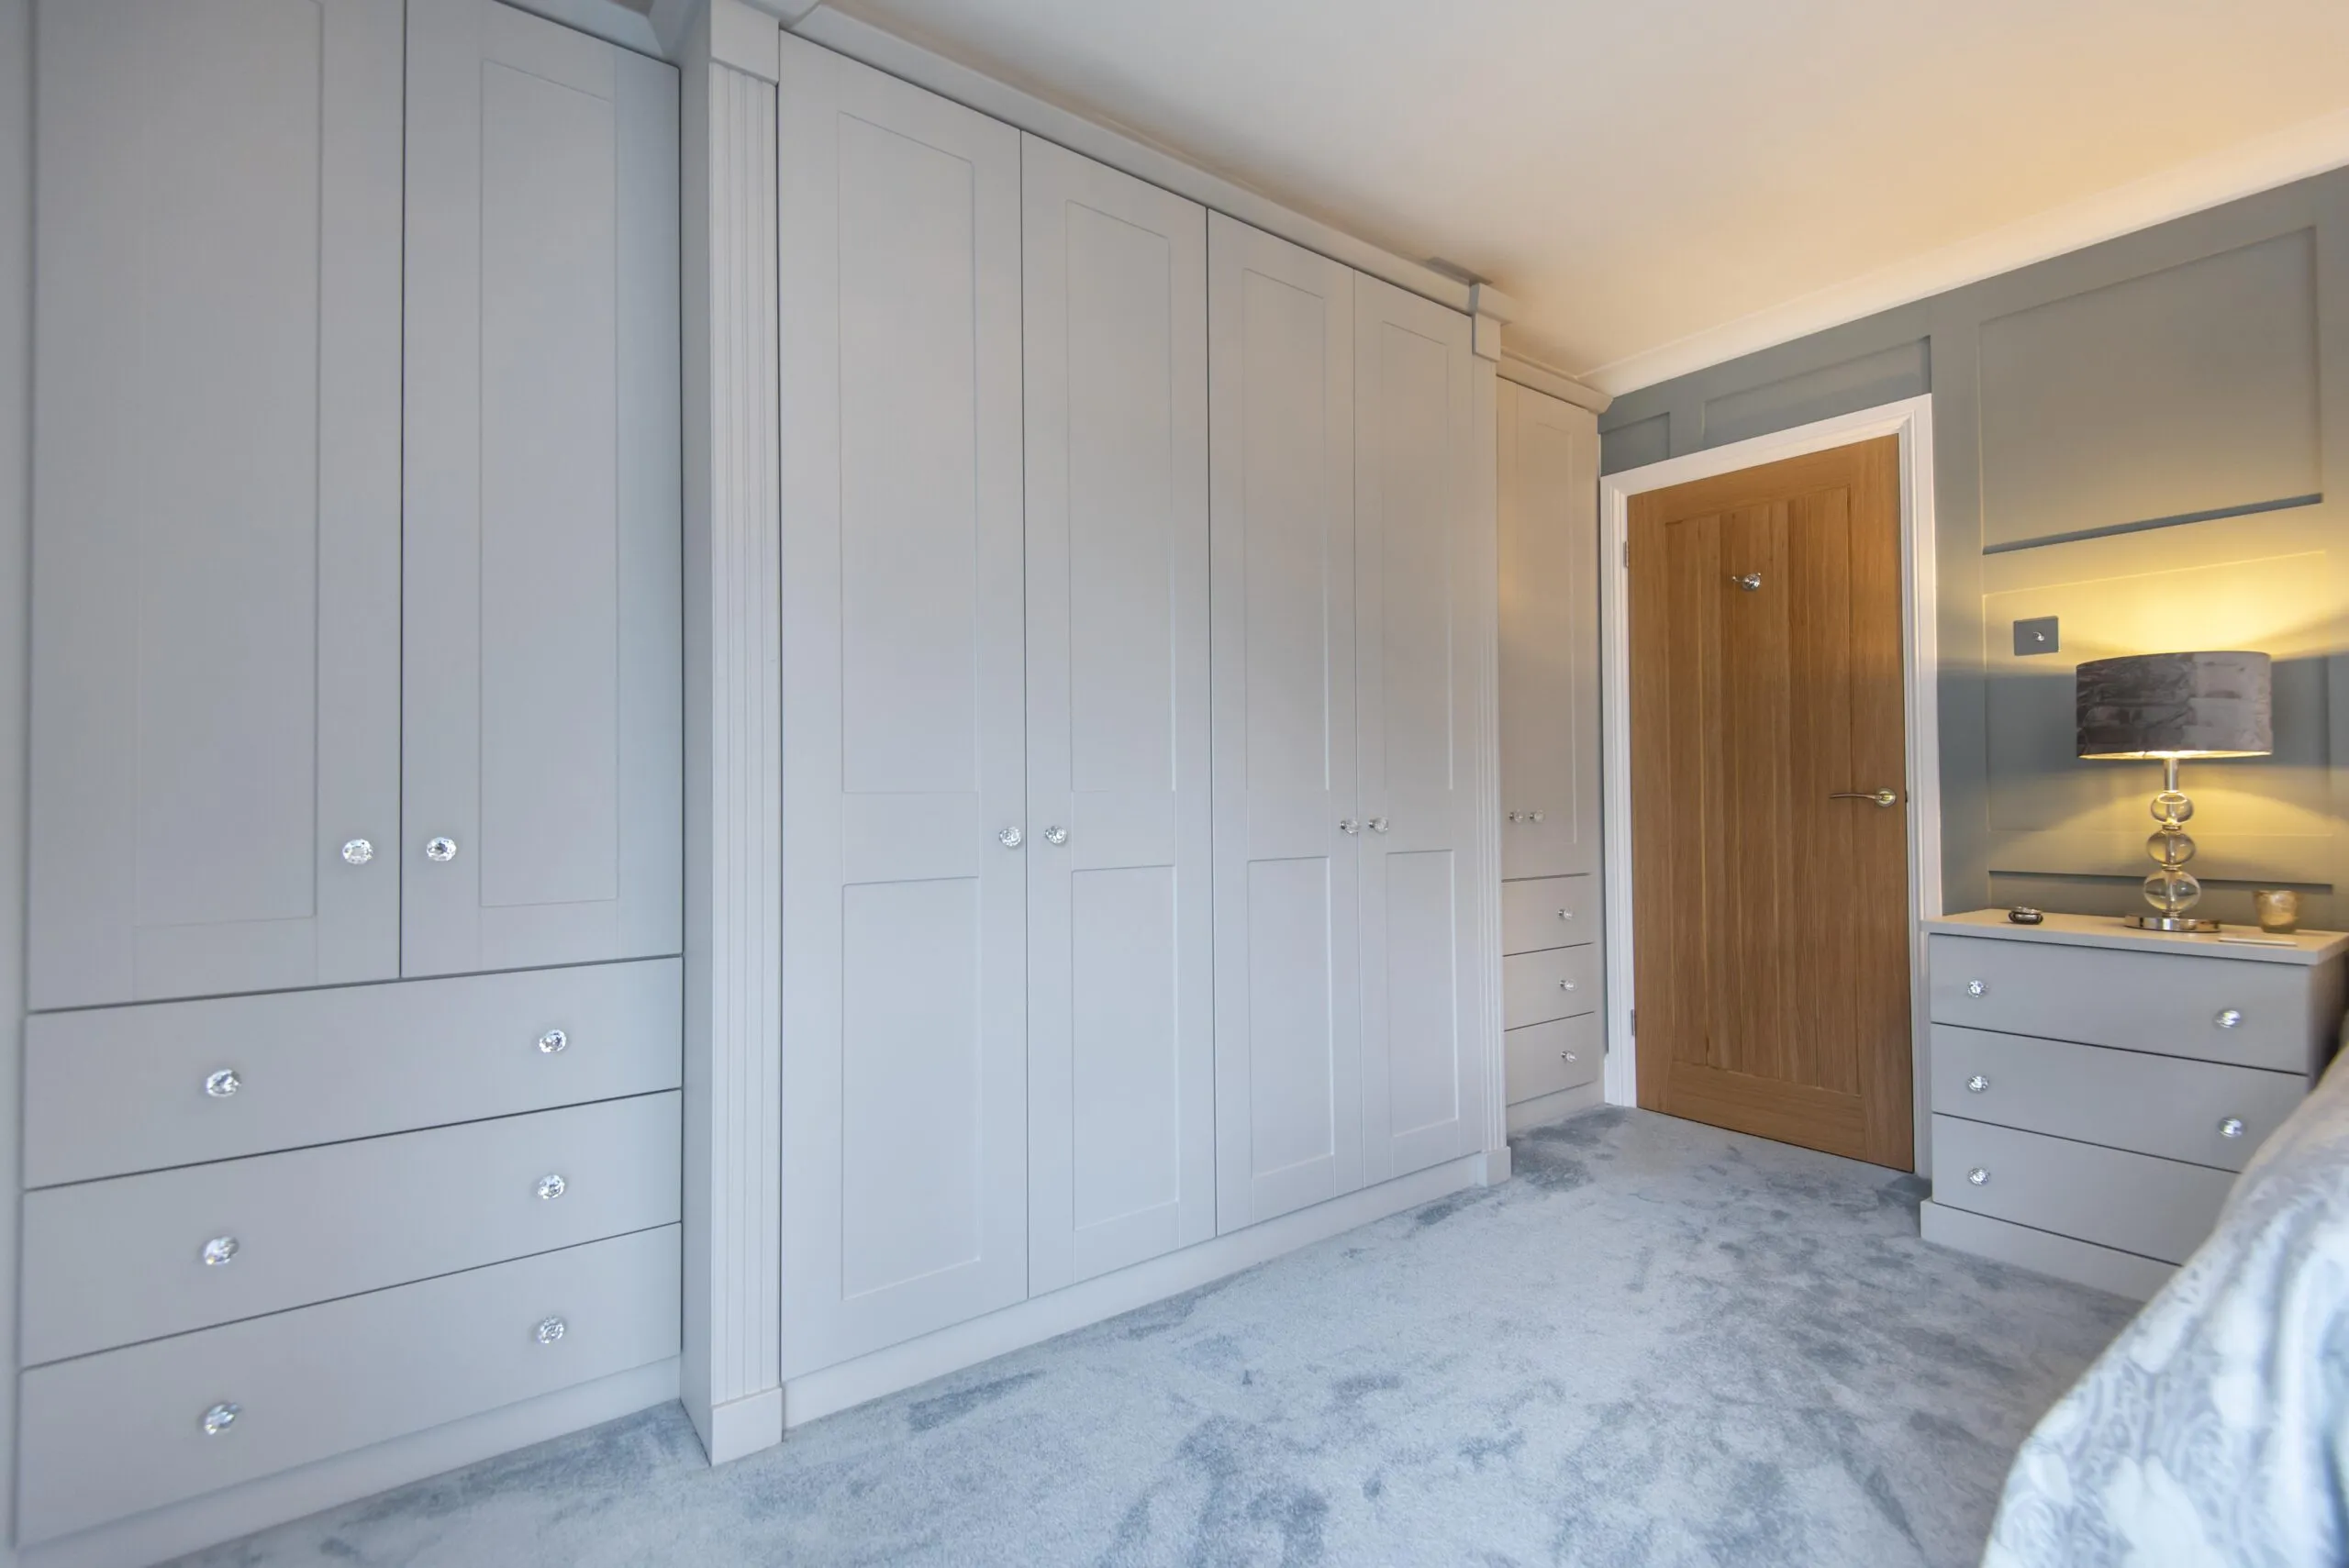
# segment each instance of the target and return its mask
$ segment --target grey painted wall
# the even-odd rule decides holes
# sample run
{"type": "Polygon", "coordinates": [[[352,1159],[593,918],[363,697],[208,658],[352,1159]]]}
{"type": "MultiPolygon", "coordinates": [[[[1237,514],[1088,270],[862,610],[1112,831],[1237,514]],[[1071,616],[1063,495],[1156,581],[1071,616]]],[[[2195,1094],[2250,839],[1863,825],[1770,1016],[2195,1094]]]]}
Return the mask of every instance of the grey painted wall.
{"type": "Polygon", "coordinates": [[[2275,654],[2277,755],[2266,760],[2184,764],[2208,914],[2247,920],[2252,885],[2299,885],[2310,898],[2304,923],[2339,928],[2349,913],[2349,169],[2197,214],[1621,396],[1601,418],[1604,472],[1609,473],[1931,391],[1935,420],[1945,901],[1953,910],[2021,901],[2088,914],[2137,908],[2157,763],[2084,762],[2072,756],[2071,689],[2075,663],[2112,653],[2247,646],[2275,654]],[[2016,656],[2013,621],[2052,615],[2061,627],[2055,651],[2016,656]]]}
{"type": "MultiPolygon", "coordinates": [[[[30,0],[0,0],[0,1166],[12,1184],[19,1166],[17,1145],[25,955],[28,667],[28,647],[32,115],[30,0]]],[[[17,1379],[0,1375],[0,1543],[13,1540],[17,1379]]],[[[18,1204],[0,1202],[0,1345],[15,1348],[18,1204]]],[[[0,1544],[0,1564],[15,1562],[14,1551],[0,1544]]]]}

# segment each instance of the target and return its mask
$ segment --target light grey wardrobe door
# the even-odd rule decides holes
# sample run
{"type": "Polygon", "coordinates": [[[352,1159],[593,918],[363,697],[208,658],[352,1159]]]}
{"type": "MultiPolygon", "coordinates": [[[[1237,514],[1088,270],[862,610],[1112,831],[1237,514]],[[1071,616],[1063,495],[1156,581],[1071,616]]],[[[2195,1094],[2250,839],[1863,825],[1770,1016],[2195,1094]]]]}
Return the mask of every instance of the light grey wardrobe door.
{"type": "Polygon", "coordinates": [[[406,190],[406,395],[402,972],[414,976],[674,953],[681,945],[680,459],[676,72],[671,67],[487,0],[409,0],[406,190]]]}
{"type": "Polygon", "coordinates": [[[1505,381],[1498,385],[1497,436],[1499,530],[1499,736],[1502,806],[1502,875],[1510,879],[1597,873],[1600,864],[1597,485],[1598,439],[1594,414],[1505,381]]]}
{"type": "Polygon", "coordinates": [[[779,101],[784,753],[783,1365],[790,1376],[1017,1302],[1027,1293],[1025,862],[1042,826],[1025,818],[1019,144],[1009,128],[786,35],[779,101]]]}
{"type": "Polygon", "coordinates": [[[38,75],[29,995],[41,1009],[384,978],[397,967],[401,6],[397,0],[76,0],[40,7],[38,75]]]}
{"type": "Polygon", "coordinates": [[[1218,1201],[1218,1229],[1226,1232],[1359,1187],[1363,1171],[1357,911],[1358,824],[1354,701],[1354,275],[1349,269],[1217,214],[1209,217],[1209,313],[1218,1201]]]}
{"type": "Polygon", "coordinates": [[[1364,1182],[1386,1180],[1481,1148],[1486,1073],[1480,1023],[1486,992],[1498,970],[1477,913],[1497,895],[1478,850],[1478,789],[1492,787],[1491,739],[1479,694],[1494,634],[1492,516],[1476,516],[1469,317],[1369,277],[1355,279],[1355,702],[1357,719],[1364,1182]]]}
{"type": "Polygon", "coordinates": [[[1206,216],[1202,207],[1031,137],[1023,139],[1030,873],[1028,894],[1030,1289],[1041,1293],[1214,1235],[1214,1110],[1210,872],[1206,216]]]}

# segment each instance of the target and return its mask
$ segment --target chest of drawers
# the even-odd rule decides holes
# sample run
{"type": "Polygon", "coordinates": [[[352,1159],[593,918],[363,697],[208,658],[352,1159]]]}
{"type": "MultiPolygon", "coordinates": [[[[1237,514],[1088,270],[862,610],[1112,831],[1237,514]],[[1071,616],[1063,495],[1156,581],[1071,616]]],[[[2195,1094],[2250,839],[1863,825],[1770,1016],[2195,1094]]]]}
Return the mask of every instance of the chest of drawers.
{"type": "Polygon", "coordinates": [[[1932,1197],[1921,1208],[1923,1238],[2133,1296],[2149,1296],[2210,1233],[2237,1171],[2299,1102],[2328,1059],[2343,1009],[2345,935],[2305,932],[2282,946],[2140,931],[2107,918],[2051,915],[2042,927],[2018,927],[1995,909],[1929,922],[1932,1197]]]}

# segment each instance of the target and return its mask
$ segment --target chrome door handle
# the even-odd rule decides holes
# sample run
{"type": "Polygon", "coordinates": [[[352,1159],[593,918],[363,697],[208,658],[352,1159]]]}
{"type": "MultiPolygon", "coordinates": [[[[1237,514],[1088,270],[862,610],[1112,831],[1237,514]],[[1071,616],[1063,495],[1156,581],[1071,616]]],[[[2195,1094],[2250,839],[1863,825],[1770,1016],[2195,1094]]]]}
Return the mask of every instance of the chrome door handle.
{"type": "Polygon", "coordinates": [[[1888,787],[1869,792],[1835,792],[1830,795],[1830,799],[1858,799],[1870,801],[1879,807],[1889,807],[1898,803],[1898,794],[1888,787]]]}

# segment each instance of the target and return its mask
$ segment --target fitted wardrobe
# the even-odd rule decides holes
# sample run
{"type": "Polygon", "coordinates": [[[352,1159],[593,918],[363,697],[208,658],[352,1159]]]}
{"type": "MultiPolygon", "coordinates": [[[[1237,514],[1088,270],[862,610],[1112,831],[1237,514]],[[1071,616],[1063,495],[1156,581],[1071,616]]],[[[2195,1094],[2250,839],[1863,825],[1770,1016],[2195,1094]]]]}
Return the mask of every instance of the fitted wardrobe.
{"type": "Polygon", "coordinates": [[[1492,451],[1475,442],[1475,400],[1493,373],[1472,354],[1471,318],[788,35],[779,82],[783,717],[783,1376],[791,1381],[1487,1148],[1499,965],[1494,867],[1492,451]]]}
{"type": "MultiPolygon", "coordinates": [[[[674,1396],[679,1338],[680,872],[678,165],[675,70],[486,0],[321,0],[315,4],[74,0],[39,7],[28,1018],[26,1039],[17,1536],[29,1546],[238,1488],[495,1410],[481,1452],[527,1438],[512,1412],[558,1398],[570,1423],[674,1396]]],[[[149,1518],[72,1560],[140,1561],[179,1540],[149,1518]]],[[[273,1495],[281,1517],[367,1485],[309,1468],[273,1495]]]]}

